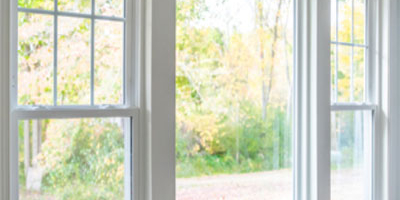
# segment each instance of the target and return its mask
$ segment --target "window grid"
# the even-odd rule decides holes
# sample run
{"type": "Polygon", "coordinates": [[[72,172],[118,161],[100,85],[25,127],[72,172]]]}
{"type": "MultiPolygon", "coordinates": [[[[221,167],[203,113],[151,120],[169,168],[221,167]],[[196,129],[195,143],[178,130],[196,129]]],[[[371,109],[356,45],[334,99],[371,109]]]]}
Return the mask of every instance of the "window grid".
{"type": "MultiPolygon", "coordinates": [[[[90,105],[93,106],[95,105],[94,99],[95,99],[94,93],[95,93],[94,81],[95,73],[95,20],[115,21],[122,22],[125,30],[126,24],[126,10],[125,5],[123,11],[123,17],[108,16],[98,15],[95,14],[95,0],[91,0],[91,13],[89,14],[72,12],[58,11],[58,0],[54,0],[54,11],[46,10],[43,9],[25,8],[18,7],[18,12],[38,14],[50,15],[54,16],[54,25],[53,23],[54,31],[54,37],[53,68],[53,106],[57,106],[58,95],[57,85],[58,87],[58,79],[57,81],[58,73],[58,16],[81,18],[89,19],[91,20],[90,35],[90,99],[90,105]]],[[[122,99],[122,103],[126,105],[126,96],[125,75],[123,75],[122,99]]],[[[125,67],[126,64],[125,59],[125,42],[123,44],[123,70],[124,74],[126,70],[125,67]]],[[[125,31],[124,31],[123,40],[125,41],[125,31]]],[[[124,0],[124,6],[126,3],[124,0]]]]}
{"type": "Polygon", "coordinates": [[[361,102],[367,102],[367,84],[366,86],[368,69],[367,68],[368,64],[367,53],[368,48],[367,37],[367,14],[368,16],[367,7],[367,0],[365,0],[364,5],[364,37],[363,44],[356,43],[354,37],[355,33],[354,32],[354,8],[355,6],[354,1],[356,0],[351,0],[351,33],[350,42],[341,42],[339,39],[339,19],[340,15],[339,6],[339,0],[333,0],[336,1],[335,8],[336,19],[335,34],[335,40],[330,43],[335,46],[335,64],[334,69],[335,73],[334,80],[333,101],[332,104],[339,104],[338,95],[339,87],[338,83],[339,61],[339,47],[344,46],[351,47],[350,74],[350,101],[345,103],[355,104],[354,97],[354,49],[355,47],[364,49],[364,81],[363,98],[361,102]]]}
{"type": "MultiPolygon", "coordinates": [[[[18,122],[24,120],[57,119],[100,118],[126,118],[123,128],[125,134],[125,156],[124,187],[124,199],[138,199],[139,194],[138,185],[139,180],[138,176],[139,162],[134,162],[139,156],[139,109],[135,100],[137,97],[137,84],[126,83],[136,76],[137,66],[135,62],[136,54],[138,50],[136,46],[136,33],[139,29],[132,14],[137,12],[136,1],[122,0],[122,16],[114,16],[100,13],[96,15],[96,0],[91,0],[91,6],[90,13],[80,13],[77,11],[59,11],[58,0],[54,0],[54,7],[51,11],[40,8],[31,8],[19,7],[17,1],[11,1],[11,25],[13,33],[11,36],[12,45],[11,50],[12,64],[10,65],[11,75],[11,98],[10,153],[11,157],[18,158],[19,151],[18,146],[18,122]],[[47,105],[18,105],[18,50],[18,13],[38,14],[53,17],[50,21],[53,22],[53,27],[48,28],[53,31],[53,45],[54,51],[50,53],[53,57],[52,78],[54,78],[51,87],[53,87],[53,95],[49,96],[53,98],[53,102],[49,101],[47,105]],[[62,17],[70,17],[82,19],[87,19],[91,21],[90,32],[90,74],[90,104],[57,105],[57,89],[58,51],[59,39],[58,20],[62,17]],[[110,105],[95,104],[94,92],[95,68],[95,21],[102,22],[112,22],[121,23],[122,27],[122,67],[122,77],[118,77],[122,80],[120,101],[110,105]],[[132,55],[129,59],[126,55],[132,55]]],[[[12,189],[10,192],[11,199],[18,199],[19,195],[19,160],[15,159],[10,161],[12,168],[10,172],[10,184],[12,189]]]]}
{"type": "MultiPolygon", "coordinates": [[[[331,86],[332,95],[331,102],[331,114],[339,113],[358,112],[363,112],[364,119],[366,120],[357,126],[364,127],[371,127],[362,133],[365,141],[362,141],[364,148],[364,169],[366,173],[365,175],[369,182],[366,183],[364,193],[366,199],[373,199],[373,190],[374,186],[373,173],[374,147],[373,141],[375,132],[374,129],[376,121],[375,113],[377,106],[370,95],[373,93],[369,84],[373,81],[368,78],[373,66],[369,66],[368,52],[369,48],[368,31],[369,24],[368,15],[368,0],[362,1],[363,7],[363,42],[357,42],[355,24],[355,20],[362,20],[355,18],[356,0],[350,0],[348,5],[351,5],[350,16],[351,14],[350,31],[350,36],[349,40],[344,40],[339,38],[339,29],[341,20],[340,15],[345,15],[340,7],[341,0],[331,0],[336,3],[335,7],[332,11],[332,16],[336,13],[335,23],[335,27],[331,27],[335,32],[335,39],[331,39],[332,51],[335,51],[333,57],[335,64],[332,64],[331,72],[335,73],[333,77],[334,82],[331,86]],[[346,47],[347,56],[350,56],[349,70],[346,72],[349,77],[349,85],[345,86],[345,90],[350,92],[348,97],[347,95],[345,100],[341,100],[339,94],[340,89],[339,82],[339,68],[341,64],[339,57],[341,48],[346,47]],[[357,87],[355,84],[356,72],[357,68],[355,56],[359,54],[355,53],[361,50],[363,51],[363,63],[362,67],[363,71],[363,89],[358,99],[354,92],[356,91],[357,87]]],[[[331,195],[341,195],[339,194],[333,194],[333,189],[334,185],[331,185],[331,195]]],[[[331,126],[336,126],[335,122],[331,122],[331,126]]],[[[331,172],[331,181],[333,177],[331,172]]]]}

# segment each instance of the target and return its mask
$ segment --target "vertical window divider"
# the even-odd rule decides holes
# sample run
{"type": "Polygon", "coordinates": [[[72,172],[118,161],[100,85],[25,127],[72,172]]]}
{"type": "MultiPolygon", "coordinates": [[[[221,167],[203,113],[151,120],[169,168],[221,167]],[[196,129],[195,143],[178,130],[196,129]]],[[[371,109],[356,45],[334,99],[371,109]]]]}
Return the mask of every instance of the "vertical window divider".
{"type": "MultiPolygon", "coordinates": [[[[387,111],[389,120],[387,131],[388,131],[387,145],[388,144],[386,177],[387,185],[387,200],[397,200],[400,196],[399,183],[400,185],[400,174],[399,170],[400,166],[400,156],[399,158],[400,142],[400,105],[400,94],[399,90],[400,80],[399,78],[400,74],[400,70],[399,66],[400,62],[399,56],[400,48],[400,42],[399,38],[400,32],[400,15],[399,11],[400,5],[400,1],[382,1],[390,5],[388,5],[382,9],[386,12],[387,22],[382,24],[388,29],[387,37],[382,37],[383,43],[387,45],[383,47],[387,49],[387,55],[388,59],[386,65],[382,69],[388,68],[388,72],[383,74],[382,83],[386,78],[388,87],[381,90],[388,90],[384,92],[391,94],[387,98],[386,102],[382,106],[382,110],[387,111]]],[[[378,178],[379,178],[379,174],[372,176],[378,178]]],[[[385,102],[384,98],[383,102],[385,102]]]]}
{"type": "Polygon", "coordinates": [[[9,116],[11,108],[17,104],[16,101],[11,101],[17,96],[16,92],[17,84],[16,69],[10,69],[10,66],[16,66],[16,60],[11,58],[15,57],[15,53],[11,53],[16,49],[14,46],[17,42],[15,34],[15,28],[17,24],[16,19],[16,7],[17,1],[0,1],[0,46],[3,48],[0,48],[0,88],[1,92],[0,105],[0,175],[0,199],[10,199],[12,190],[11,183],[12,174],[10,173],[12,169],[11,166],[10,151],[11,144],[10,124],[12,121],[9,116]],[[8,93],[9,89],[11,89],[11,93],[8,93]],[[12,75],[10,79],[10,71],[12,75]]]}
{"type": "Polygon", "coordinates": [[[338,28],[339,20],[339,0],[336,0],[336,19],[336,39],[337,43],[335,45],[335,80],[335,84],[334,101],[337,102],[338,102],[338,64],[339,58],[338,60],[339,54],[339,47],[338,49],[339,44],[339,40],[338,36],[339,36],[338,32],[339,32],[338,28]]]}
{"type": "Polygon", "coordinates": [[[369,34],[368,36],[369,28],[369,18],[367,17],[369,14],[368,9],[369,5],[368,4],[369,0],[365,0],[364,13],[364,21],[365,25],[364,30],[364,44],[366,47],[364,51],[364,58],[366,58],[364,62],[364,92],[363,99],[365,101],[367,101],[369,97],[367,93],[368,90],[367,89],[368,87],[367,82],[369,75],[369,69],[368,71],[366,67],[369,65],[369,55],[368,53],[370,48],[369,45],[369,34]]]}
{"type": "Polygon", "coordinates": [[[57,106],[58,93],[57,87],[58,83],[58,78],[57,80],[58,74],[58,0],[54,0],[54,13],[54,29],[53,33],[54,35],[54,40],[53,59],[53,68],[54,66],[53,73],[53,80],[54,78],[53,85],[53,105],[56,106],[57,106]]]}
{"type": "Polygon", "coordinates": [[[331,0],[298,0],[297,15],[297,26],[296,73],[298,85],[295,97],[296,116],[295,123],[295,136],[298,140],[296,150],[300,150],[296,163],[296,169],[300,170],[296,176],[300,177],[300,181],[295,180],[298,184],[295,189],[295,200],[326,200],[330,199],[330,127],[331,110],[330,106],[331,100],[331,76],[330,49],[331,45],[330,40],[330,26],[331,0]]]}
{"type": "Polygon", "coordinates": [[[95,75],[94,71],[95,66],[94,68],[95,51],[94,46],[95,48],[95,32],[94,34],[95,28],[95,0],[91,0],[91,37],[90,56],[91,73],[90,84],[90,103],[93,107],[94,103],[94,77],[95,75]]]}
{"type": "Polygon", "coordinates": [[[351,43],[353,44],[351,47],[351,59],[350,84],[350,102],[354,102],[354,42],[355,44],[354,39],[354,0],[352,0],[352,7],[351,16],[352,14],[351,21],[351,43]]]}

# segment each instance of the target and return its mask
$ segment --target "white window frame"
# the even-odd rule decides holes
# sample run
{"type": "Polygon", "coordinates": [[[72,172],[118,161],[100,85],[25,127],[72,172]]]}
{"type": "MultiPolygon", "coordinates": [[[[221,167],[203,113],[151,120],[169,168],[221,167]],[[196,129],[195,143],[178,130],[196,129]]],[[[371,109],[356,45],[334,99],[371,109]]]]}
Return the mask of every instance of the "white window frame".
{"type": "MultiPolygon", "coordinates": [[[[370,111],[370,115],[363,114],[365,121],[362,126],[368,126],[371,128],[366,128],[364,134],[369,137],[364,138],[364,155],[365,170],[368,182],[366,183],[366,187],[364,191],[370,192],[365,196],[367,200],[380,199],[376,197],[376,187],[375,169],[379,166],[374,166],[376,158],[375,153],[380,150],[375,150],[377,144],[373,143],[379,137],[376,133],[377,122],[379,115],[376,114],[379,106],[377,103],[376,97],[377,83],[378,77],[375,76],[377,69],[377,65],[374,64],[374,60],[373,53],[376,49],[374,40],[375,33],[373,32],[376,22],[374,21],[376,12],[373,7],[376,2],[375,0],[365,0],[365,21],[364,44],[359,45],[354,42],[354,8],[352,8],[352,16],[353,18],[351,26],[352,34],[351,41],[347,43],[340,42],[338,36],[338,28],[339,26],[338,15],[336,21],[336,33],[335,40],[330,42],[336,46],[335,54],[337,60],[339,47],[344,45],[352,47],[352,58],[354,55],[354,47],[362,47],[365,51],[364,55],[365,57],[364,65],[365,69],[364,74],[364,96],[361,103],[354,103],[353,92],[354,92],[353,83],[353,72],[354,64],[351,60],[351,72],[350,76],[351,80],[350,93],[350,103],[344,103],[338,102],[337,96],[338,84],[337,78],[338,70],[338,60],[335,61],[335,84],[334,97],[331,104],[331,113],[337,112],[350,111],[358,112],[356,111],[370,111]]],[[[336,0],[336,15],[339,14],[338,6],[339,0],[336,0]]],[[[352,0],[352,6],[354,6],[354,0],[352,0]]]]}
{"type": "Polygon", "coordinates": [[[294,165],[295,175],[294,200],[326,200],[330,199],[330,147],[330,135],[330,31],[330,0],[296,0],[296,24],[295,77],[295,132],[295,160],[294,165]]]}
{"type": "MultiPolygon", "coordinates": [[[[9,141],[6,145],[1,145],[3,152],[1,159],[2,163],[1,178],[2,191],[0,194],[1,199],[18,199],[19,192],[18,173],[18,142],[17,128],[19,120],[38,119],[97,118],[107,118],[112,117],[127,118],[129,122],[124,129],[126,132],[125,143],[131,151],[125,153],[125,159],[129,161],[125,163],[126,167],[125,176],[125,199],[139,199],[145,193],[139,188],[141,179],[139,170],[142,163],[140,153],[142,144],[139,140],[141,139],[140,118],[140,97],[139,93],[140,89],[141,81],[140,71],[142,66],[140,56],[142,51],[140,33],[143,29],[142,24],[142,1],[138,0],[126,0],[125,8],[126,12],[125,18],[107,17],[97,16],[89,14],[81,14],[66,12],[58,12],[55,4],[55,11],[47,11],[35,9],[26,9],[17,7],[17,1],[9,0],[3,0],[1,8],[7,10],[2,17],[2,45],[6,43],[7,48],[2,49],[2,58],[8,58],[1,62],[2,76],[2,80],[11,81],[8,83],[2,82],[2,91],[6,94],[2,98],[2,119],[8,119],[2,122],[1,133],[2,141],[9,141]],[[68,16],[81,18],[98,19],[125,22],[124,43],[124,95],[124,105],[105,105],[100,106],[94,105],[93,76],[94,62],[93,58],[94,54],[94,43],[91,44],[91,72],[92,76],[91,81],[91,105],[57,106],[56,89],[57,80],[54,81],[54,105],[50,106],[21,106],[17,105],[17,36],[17,17],[18,11],[42,14],[48,14],[54,16],[68,16]],[[9,125],[6,128],[2,123],[9,125]],[[10,78],[3,79],[6,76],[10,78]],[[8,116],[4,115],[6,112],[8,116]]],[[[91,38],[94,38],[94,23],[91,24],[91,38]]],[[[55,42],[57,39],[57,23],[54,24],[55,34],[55,42]]],[[[55,72],[58,66],[55,63],[55,72]]],[[[56,60],[57,53],[54,54],[56,60]]],[[[94,1],[91,2],[93,7],[94,1]]]]}
{"type": "MultiPolygon", "coordinates": [[[[136,174],[134,184],[136,199],[175,200],[175,126],[174,122],[175,106],[175,0],[137,0],[135,18],[132,23],[136,23],[140,30],[136,30],[135,65],[139,66],[136,72],[137,79],[130,81],[137,85],[135,107],[112,107],[107,108],[77,107],[73,110],[58,109],[49,111],[39,107],[35,111],[24,109],[17,111],[19,117],[42,117],[51,118],[60,113],[64,116],[77,117],[74,111],[82,112],[79,117],[106,116],[136,116],[138,133],[138,139],[134,141],[138,149],[134,153],[138,162],[134,172],[136,174]]],[[[295,113],[294,200],[330,200],[330,147],[330,119],[331,109],[338,110],[354,109],[353,105],[330,105],[330,99],[330,53],[330,0],[296,0],[296,76],[295,113]]],[[[398,155],[400,143],[400,94],[397,90],[400,83],[399,54],[400,48],[398,36],[400,35],[400,3],[394,0],[369,0],[369,64],[373,71],[369,77],[372,104],[356,105],[358,109],[375,109],[374,146],[372,172],[372,200],[400,200],[400,193],[398,189],[400,160],[398,155]]],[[[11,45],[10,40],[13,36],[10,24],[10,16],[11,0],[1,0],[0,5],[0,83],[0,199],[9,200],[13,189],[10,184],[10,171],[14,166],[9,164],[12,157],[10,153],[10,122],[16,119],[10,120],[10,79],[11,45]]]]}
{"type": "Polygon", "coordinates": [[[134,176],[133,187],[134,199],[175,199],[175,120],[174,116],[175,108],[175,0],[154,0],[150,1],[134,0],[135,12],[130,13],[132,20],[128,22],[134,28],[134,38],[136,45],[126,45],[133,48],[135,54],[127,55],[127,59],[133,59],[135,66],[135,78],[127,78],[128,82],[136,87],[134,98],[130,100],[133,105],[123,106],[98,107],[88,106],[77,106],[67,109],[47,107],[38,107],[32,110],[20,108],[11,118],[11,108],[10,99],[12,95],[10,90],[11,86],[10,82],[11,78],[10,65],[12,65],[13,36],[13,30],[11,18],[12,10],[17,8],[11,3],[15,0],[2,0],[0,10],[0,40],[1,46],[0,51],[1,55],[0,66],[0,87],[1,91],[0,106],[0,115],[1,119],[0,134],[0,199],[5,200],[11,199],[16,189],[12,186],[17,183],[11,181],[11,176],[15,161],[11,162],[14,155],[10,154],[12,150],[9,143],[16,142],[12,137],[10,127],[16,124],[10,124],[16,116],[25,118],[34,117],[54,118],[61,114],[66,117],[125,116],[133,116],[135,131],[133,157],[133,172],[134,176]]]}

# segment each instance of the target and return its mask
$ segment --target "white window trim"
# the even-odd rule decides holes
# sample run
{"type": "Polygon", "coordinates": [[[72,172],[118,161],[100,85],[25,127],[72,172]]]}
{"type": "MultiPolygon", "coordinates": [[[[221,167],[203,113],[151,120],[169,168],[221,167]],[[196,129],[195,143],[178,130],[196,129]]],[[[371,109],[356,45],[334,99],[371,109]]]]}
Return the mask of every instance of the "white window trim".
{"type": "MultiPolygon", "coordinates": [[[[139,138],[135,143],[141,148],[136,151],[139,161],[135,173],[140,174],[136,177],[137,199],[175,200],[175,126],[174,122],[175,102],[175,0],[155,0],[149,1],[139,0],[137,4],[139,12],[135,14],[136,23],[143,28],[137,34],[139,53],[135,63],[141,67],[136,73],[141,77],[131,82],[141,86],[137,93],[140,98],[134,100],[140,111],[135,111],[141,120],[136,127],[140,130],[139,138]]],[[[295,104],[296,108],[295,135],[296,140],[295,145],[296,153],[294,169],[295,173],[294,200],[330,200],[330,149],[325,147],[330,145],[330,82],[325,81],[330,79],[329,47],[330,48],[329,27],[330,0],[297,0],[297,28],[296,41],[298,41],[296,61],[297,83],[295,104]]],[[[369,26],[372,52],[369,57],[370,65],[375,65],[376,73],[370,75],[375,83],[372,87],[377,105],[369,104],[362,105],[366,109],[375,108],[378,121],[374,128],[376,133],[373,172],[373,200],[396,200],[400,198],[400,192],[398,191],[400,159],[398,155],[400,140],[400,93],[397,89],[400,84],[399,52],[400,48],[398,36],[400,35],[400,3],[394,0],[370,0],[370,19],[376,19],[369,26]]],[[[10,84],[10,0],[1,0],[0,5],[0,93],[0,199],[10,199],[9,131],[10,125],[10,84]]],[[[351,105],[334,105],[332,109],[351,109],[351,105]]],[[[20,110],[20,115],[31,115],[30,110],[20,110]]],[[[120,108],[108,108],[120,116],[120,108]]],[[[56,112],[67,112],[61,109],[56,112]]]]}
{"type": "Polygon", "coordinates": [[[127,87],[124,88],[126,105],[93,106],[93,97],[91,106],[16,106],[16,90],[17,86],[16,75],[16,48],[17,40],[15,32],[17,29],[16,24],[17,10],[16,1],[6,0],[2,0],[0,9],[1,13],[1,34],[0,40],[2,48],[0,49],[1,61],[0,87],[2,94],[0,101],[0,115],[1,119],[0,134],[0,147],[1,151],[0,156],[0,168],[0,199],[17,199],[18,195],[18,161],[10,158],[18,158],[18,146],[16,130],[17,126],[17,120],[25,119],[68,118],[121,117],[127,117],[131,118],[131,122],[125,129],[134,134],[127,134],[126,140],[129,144],[133,144],[133,149],[125,155],[133,161],[130,170],[125,175],[129,184],[125,184],[131,192],[125,194],[125,199],[144,199],[145,193],[139,186],[143,185],[140,170],[146,169],[140,166],[142,162],[141,150],[145,144],[142,141],[140,125],[140,111],[139,107],[140,102],[139,93],[139,88],[142,84],[139,74],[141,70],[142,64],[139,58],[143,50],[141,45],[134,45],[141,42],[140,33],[144,28],[142,26],[142,1],[127,0],[126,5],[132,12],[126,14],[126,35],[129,35],[125,39],[126,50],[125,71],[126,77],[124,80],[127,87]],[[130,179],[131,173],[136,175],[130,179]]]}
{"type": "Polygon", "coordinates": [[[0,65],[0,95],[1,93],[0,102],[0,199],[4,200],[9,199],[10,190],[9,179],[9,129],[10,121],[9,117],[10,113],[9,90],[9,85],[10,75],[9,71],[10,45],[10,36],[9,32],[10,22],[10,1],[6,1],[2,0],[0,3],[0,65]]]}
{"type": "Polygon", "coordinates": [[[381,3],[382,10],[380,23],[380,27],[382,27],[380,42],[382,51],[380,55],[382,68],[382,71],[380,75],[381,80],[381,90],[382,118],[381,122],[382,142],[382,151],[381,155],[384,162],[380,170],[381,179],[380,180],[382,184],[386,184],[381,189],[381,194],[382,199],[392,200],[396,200],[400,198],[400,192],[399,188],[400,180],[400,175],[399,171],[400,165],[400,158],[399,154],[400,150],[400,93],[399,89],[400,83],[400,60],[399,56],[400,48],[400,42],[399,38],[400,34],[400,15],[399,11],[400,7],[400,2],[393,0],[386,0],[381,3]]]}
{"type": "Polygon", "coordinates": [[[330,146],[330,81],[330,60],[330,0],[296,0],[296,14],[297,18],[296,29],[296,65],[295,70],[296,76],[295,80],[296,84],[295,93],[295,151],[295,181],[295,185],[294,190],[295,200],[326,200],[330,199],[330,148],[325,148],[330,146]]]}
{"type": "Polygon", "coordinates": [[[144,108],[143,112],[145,124],[144,126],[147,147],[146,150],[146,167],[147,171],[145,181],[146,196],[145,199],[164,200],[175,200],[175,98],[175,17],[176,7],[175,0],[148,0],[145,5],[145,24],[146,28],[145,33],[144,55],[145,59],[144,79],[144,87],[142,93],[144,108]]]}

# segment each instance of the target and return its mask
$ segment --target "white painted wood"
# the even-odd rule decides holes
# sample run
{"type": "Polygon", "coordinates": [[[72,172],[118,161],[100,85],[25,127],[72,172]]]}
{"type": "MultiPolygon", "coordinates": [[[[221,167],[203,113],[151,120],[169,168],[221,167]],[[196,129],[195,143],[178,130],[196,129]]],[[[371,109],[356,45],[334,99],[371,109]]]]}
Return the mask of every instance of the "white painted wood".
{"type": "MultiPolygon", "coordinates": [[[[0,64],[2,72],[0,86],[3,95],[3,80],[8,82],[4,87],[11,88],[11,97],[11,101],[7,101],[8,105],[3,107],[3,96],[0,102],[2,118],[10,120],[11,125],[6,127],[4,126],[0,127],[2,140],[3,138],[3,127],[8,129],[7,133],[4,137],[9,138],[6,143],[7,151],[2,151],[0,155],[7,155],[7,157],[0,157],[1,163],[7,164],[7,168],[4,167],[4,176],[8,179],[3,179],[3,164],[1,167],[0,186],[3,186],[3,180],[7,182],[4,187],[1,187],[0,199],[18,199],[18,159],[6,160],[6,158],[18,158],[18,120],[25,120],[29,119],[33,120],[34,131],[33,138],[33,155],[38,154],[40,150],[40,125],[36,122],[41,119],[51,119],[81,118],[126,117],[133,120],[138,128],[133,133],[129,132],[125,132],[126,136],[133,139],[136,145],[134,149],[138,148],[141,143],[138,138],[141,134],[139,127],[140,108],[134,105],[137,105],[139,82],[134,82],[140,80],[136,73],[139,66],[137,57],[139,49],[136,44],[141,39],[137,37],[136,32],[141,29],[137,24],[136,20],[142,20],[136,16],[141,7],[138,7],[140,0],[126,0],[125,18],[80,14],[74,13],[53,11],[46,11],[35,9],[27,9],[23,8],[17,9],[17,1],[1,0],[3,10],[3,2],[9,3],[5,13],[1,10],[1,33],[6,31],[7,35],[1,34],[2,47],[8,46],[11,41],[9,48],[1,48],[1,56],[7,56],[9,51],[11,51],[11,60],[2,59],[0,64]],[[124,89],[126,93],[124,105],[76,106],[18,106],[17,103],[17,33],[17,10],[26,12],[87,18],[125,22],[125,35],[126,41],[125,45],[126,55],[126,60],[124,60],[125,72],[124,80],[125,84],[124,89]],[[3,36],[11,37],[7,41],[7,45],[3,45],[3,36]],[[11,70],[11,73],[3,73],[3,66],[5,70],[11,70]],[[3,116],[3,110],[7,109],[7,117],[3,116]],[[11,25],[2,23],[11,21],[11,25]],[[3,198],[2,194],[7,195],[7,198],[3,198]],[[9,87],[10,81],[11,76],[11,87],[9,87]],[[2,191],[8,190],[6,194],[2,191]],[[10,1],[12,5],[10,9],[10,1]],[[8,35],[9,31],[12,35],[8,35]]],[[[143,192],[138,189],[140,185],[137,177],[141,176],[136,166],[134,176],[129,163],[135,161],[134,165],[139,164],[139,159],[137,158],[140,154],[138,150],[134,153],[130,151],[126,153],[127,159],[127,174],[131,174],[126,179],[128,184],[127,185],[126,199],[144,199],[139,197],[143,192]]],[[[124,128],[130,132],[131,123],[130,119],[124,128]]],[[[7,120],[1,120],[3,124],[7,120]]],[[[0,147],[3,149],[3,142],[0,147]]]]}
{"type": "Polygon", "coordinates": [[[297,44],[296,57],[296,64],[297,84],[295,99],[296,114],[295,125],[297,143],[295,148],[298,152],[295,168],[299,170],[295,176],[296,178],[295,199],[320,200],[330,200],[330,85],[330,0],[306,0],[304,1],[298,1],[297,14],[297,34],[296,38],[297,44]]]}
{"type": "Polygon", "coordinates": [[[114,21],[125,21],[125,18],[120,17],[108,16],[94,15],[82,13],[71,12],[59,11],[54,11],[38,9],[30,8],[18,8],[18,12],[19,11],[30,13],[33,13],[50,15],[54,15],[65,16],[74,17],[91,19],[92,17],[95,19],[107,20],[114,21]]]}
{"type": "Polygon", "coordinates": [[[69,118],[93,118],[100,117],[98,118],[105,117],[130,117],[134,115],[139,112],[139,108],[119,107],[107,107],[103,108],[95,107],[74,106],[72,107],[47,107],[31,109],[29,108],[17,108],[12,111],[13,115],[19,119],[47,119],[52,118],[50,119],[69,118]]]}
{"type": "Polygon", "coordinates": [[[331,111],[344,111],[361,110],[373,110],[377,109],[377,105],[373,104],[368,104],[362,103],[358,104],[350,103],[352,104],[344,103],[333,103],[335,104],[331,104],[331,111]]]}
{"type": "Polygon", "coordinates": [[[381,174],[385,174],[383,181],[386,181],[386,188],[383,188],[382,195],[386,200],[396,200],[400,198],[400,175],[399,171],[400,165],[400,158],[399,154],[400,150],[400,93],[399,89],[400,83],[400,67],[399,69],[400,61],[400,42],[399,38],[400,34],[400,12],[399,14],[400,5],[399,1],[393,0],[384,0],[383,7],[382,9],[386,11],[383,15],[382,23],[384,31],[382,39],[383,63],[382,67],[384,71],[381,76],[382,78],[382,111],[386,117],[382,124],[387,126],[387,129],[383,129],[384,140],[386,138],[387,149],[382,149],[386,155],[387,165],[383,167],[381,174]]]}
{"type": "Polygon", "coordinates": [[[10,51],[9,47],[10,43],[10,1],[5,0],[1,0],[0,3],[0,70],[0,135],[0,200],[7,200],[10,198],[9,173],[9,133],[10,117],[9,119],[10,97],[9,91],[10,85],[10,74],[9,70],[10,62],[10,51]]]}
{"type": "Polygon", "coordinates": [[[171,200],[175,199],[175,11],[176,9],[175,0],[150,0],[146,2],[146,37],[145,92],[146,132],[148,143],[149,165],[148,184],[149,188],[146,199],[159,200],[171,200]]]}
{"type": "Polygon", "coordinates": [[[368,92],[366,99],[376,104],[377,108],[374,114],[374,118],[375,122],[372,128],[373,133],[372,138],[372,162],[371,171],[372,181],[371,198],[374,200],[387,199],[388,177],[387,171],[388,165],[387,149],[388,143],[388,116],[390,108],[387,100],[388,94],[388,80],[389,82],[387,63],[387,49],[384,47],[388,45],[387,37],[388,23],[387,13],[389,15],[389,1],[368,0],[369,5],[368,40],[370,43],[368,66],[368,70],[366,88],[368,92]]]}
{"type": "Polygon", "coordinates": [[[123,127],[122,128],[124,136],[124,188],[124,199],[127,200],[131,200],[132,198],[133,190],[132,185],[134,173],[131,172],[133,172],[132,163],[136,161],[130,162],[135,158],[132,154],[132,145],[133,145],[131,136],[135,134],[136,133],[130,134],[132,131],[131,127],[132,119],[130,118],[126,118],[122,119],[123,123],[123,127]]]}

